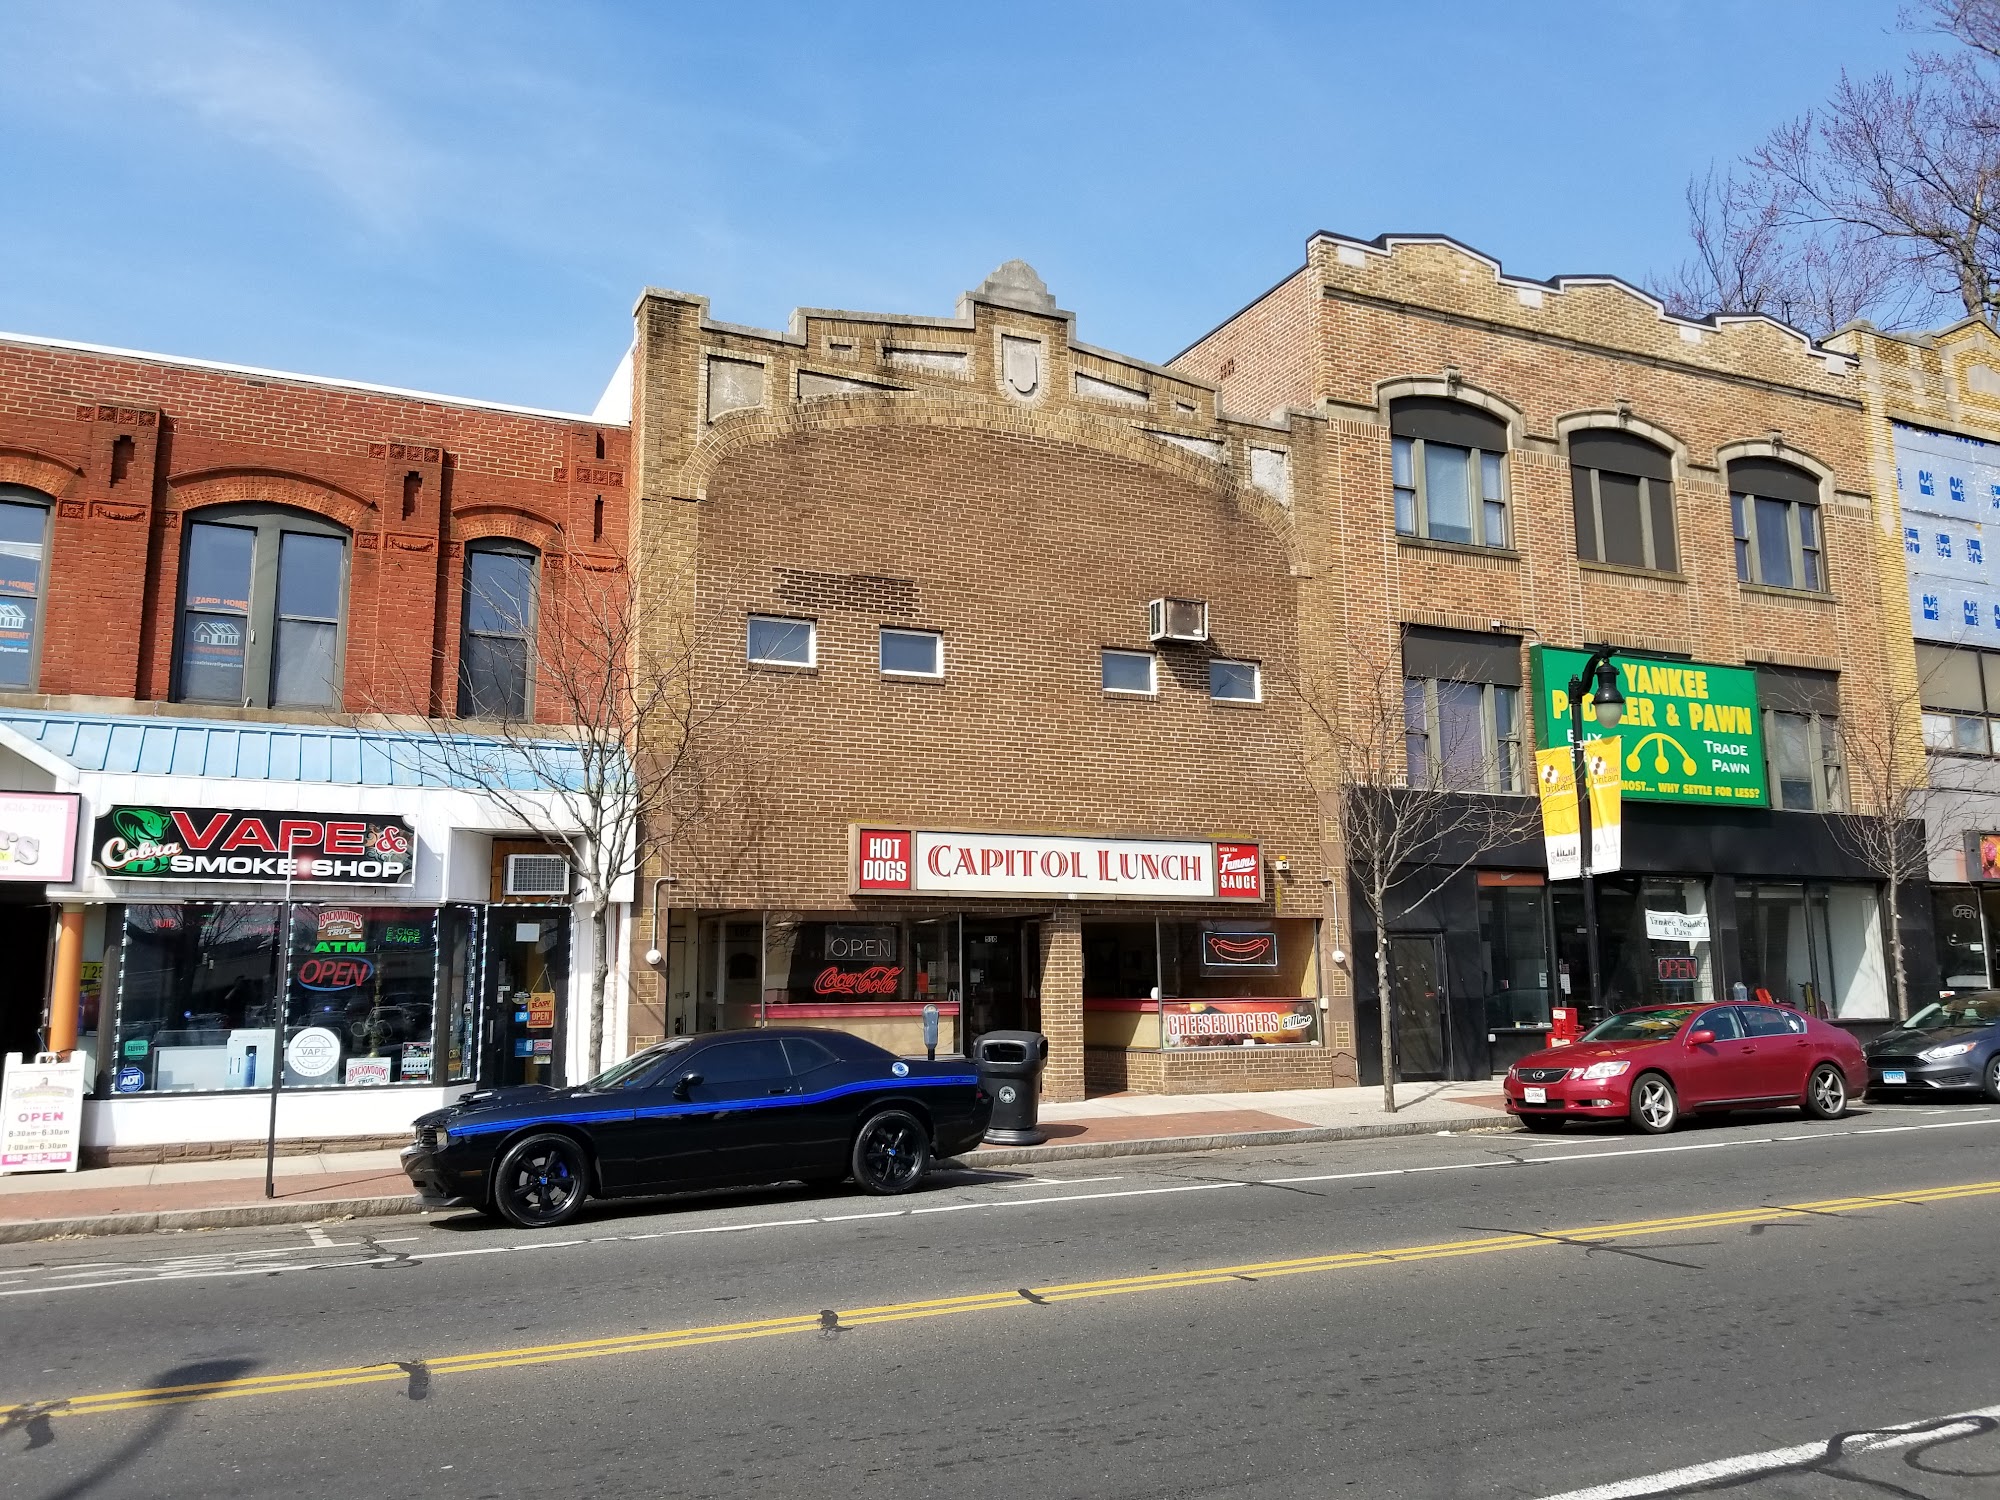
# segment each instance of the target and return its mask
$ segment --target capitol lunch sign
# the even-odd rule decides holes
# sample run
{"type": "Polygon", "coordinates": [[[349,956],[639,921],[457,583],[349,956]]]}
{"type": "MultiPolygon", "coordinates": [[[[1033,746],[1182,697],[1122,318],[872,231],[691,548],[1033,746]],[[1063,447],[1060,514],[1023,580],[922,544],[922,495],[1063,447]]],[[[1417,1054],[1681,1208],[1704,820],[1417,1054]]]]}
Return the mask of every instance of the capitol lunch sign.
{"type": "Polygon", "coordinates": [[[378,886],[413,885],[416,839],[413,823],[406,817],[200,808],[159,804],[115,806],[94,821],[93,863],[112,878],[246,882],[319,881],[378,886]]]}
{"type": "Polygon", "coordinates": [[[894,829],[855,827],[853,869],[855,893],[1261,901],[1264,897],[1261,854],[1257,843],[1204,840],[1144,840],[1034,834],[894,829]]]}

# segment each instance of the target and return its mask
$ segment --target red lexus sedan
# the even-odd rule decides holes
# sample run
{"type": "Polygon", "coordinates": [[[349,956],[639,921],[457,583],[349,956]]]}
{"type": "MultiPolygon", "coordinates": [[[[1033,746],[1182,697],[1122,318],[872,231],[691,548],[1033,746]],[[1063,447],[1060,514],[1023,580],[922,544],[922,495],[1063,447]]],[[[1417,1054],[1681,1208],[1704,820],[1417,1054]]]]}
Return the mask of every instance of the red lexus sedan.
{"type": "Polygon", "coordinates": [[[1761,1004],[1663,1005],[1625,1011],[1602,1022],[1572,1045],[1535,1052],[1510,1068],[1505,1079],[1506,1107],[1532,1131],[1559,1131],[1565,1120],[1628,1118],[1643,1133],[1666,1133],[1688,1112],[1797,1105],[1815,1119],[1835,1119],[1845,1113],[1850,1094],[1865,1090],[1869,1074],[1861,1044],[1844,1031],[1785,1006],[1761,1004]]]}

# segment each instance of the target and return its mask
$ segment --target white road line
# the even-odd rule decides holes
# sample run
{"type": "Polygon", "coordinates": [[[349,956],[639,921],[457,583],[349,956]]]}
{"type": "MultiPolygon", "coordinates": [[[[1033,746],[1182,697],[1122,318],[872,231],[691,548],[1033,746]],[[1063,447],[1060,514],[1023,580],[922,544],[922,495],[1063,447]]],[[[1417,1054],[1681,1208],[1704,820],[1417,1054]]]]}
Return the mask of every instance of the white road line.
{"type": "Polygon", "coordinates": [[[1783,1137],[1732,1138],[1728,1140],[1660,1146],[1618,1147],[1541,1157],[1512,1157],[1420,1167],[1262,1179],[1257,1180],[1272,1186],[1408,1175],[1433,1172],[1489,1169],[1599,1161],[1608,1159],[1733,1148],[1756,1145],[1816,1141],[1875,1134],[1926,1131],[1984,1125],[2000,1125],[2000,1115],[1897,1127],[1866,1127],[1783,1137]]]}
{"type": "Polygon", "coordinates": [[[308,1226],[305,1231],[312,1246],[319,1249],[334,1248],[334,1243],[321,1227],[315,1226],[308,1226]]]}
{"type": "Polygon", "coordinates": [[[1710,1461],[1647,1476],[1565,1492],[1547,1500],[1638,1500],[1690,1487],[1770,1473],[1827,1457],[1850,1456],[1908,1446],[1979,1432],[1983,1423],[2000,1417],[2000,1405],[1973,1411],[1780,1449],[1710,1461]]]}

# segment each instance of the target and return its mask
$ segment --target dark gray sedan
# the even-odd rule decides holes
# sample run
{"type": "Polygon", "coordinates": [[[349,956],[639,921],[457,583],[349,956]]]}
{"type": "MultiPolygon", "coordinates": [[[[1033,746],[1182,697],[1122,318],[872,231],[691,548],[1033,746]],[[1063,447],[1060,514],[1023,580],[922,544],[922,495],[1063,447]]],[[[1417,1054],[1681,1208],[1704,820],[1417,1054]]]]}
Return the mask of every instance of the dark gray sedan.
{"type": "Polygon", "coordinates": [[[1943,997],[1866,1046],[1870,1095],[1980,1089],[1987,1099],[2000,1103],[2000,991],[1988,990],[1943,997]]]}

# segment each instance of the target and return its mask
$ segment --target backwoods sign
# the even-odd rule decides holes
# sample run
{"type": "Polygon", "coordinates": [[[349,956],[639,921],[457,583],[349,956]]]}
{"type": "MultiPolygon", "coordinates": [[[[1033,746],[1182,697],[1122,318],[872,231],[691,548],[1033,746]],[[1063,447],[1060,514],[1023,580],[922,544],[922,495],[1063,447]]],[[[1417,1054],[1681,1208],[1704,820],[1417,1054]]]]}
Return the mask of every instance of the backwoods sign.
{"type": "Polygon", "coordinates": [[[1264,897],[1260,846],[1250,842],[1116,839],[1025,834],[861,828],[854,829],[854,887],[857,892],[878,893],[1261,901],[1264,897]]]}

